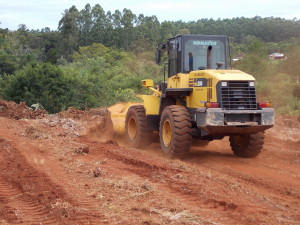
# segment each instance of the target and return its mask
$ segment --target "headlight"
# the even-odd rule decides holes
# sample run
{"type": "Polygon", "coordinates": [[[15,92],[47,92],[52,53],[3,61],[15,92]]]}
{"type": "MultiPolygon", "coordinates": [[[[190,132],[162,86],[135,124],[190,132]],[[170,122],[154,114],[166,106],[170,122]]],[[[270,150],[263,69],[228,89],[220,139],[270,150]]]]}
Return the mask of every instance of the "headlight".
{"type": "Polygon", "coordinates": [[[221,82],[221,86],[223,87],[227,87],[228,85],[228,83],[226,82],[221,82]]]}
{"type": "Polygon", "coordinates": [[[249,81],[249,86],[252,87],[256,86],[255,85],[255,82],[251,81],[250,83],[249,81]]]}

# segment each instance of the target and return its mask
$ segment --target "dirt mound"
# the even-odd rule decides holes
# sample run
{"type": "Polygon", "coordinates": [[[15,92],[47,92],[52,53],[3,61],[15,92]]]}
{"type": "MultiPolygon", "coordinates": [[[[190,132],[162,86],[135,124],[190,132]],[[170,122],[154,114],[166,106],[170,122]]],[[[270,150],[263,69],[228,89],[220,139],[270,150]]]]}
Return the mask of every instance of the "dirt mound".
{"type": "Polygon", "coordinates": [[[84,110],[76,109],[73,107],[69,107],[68,110],[59,112],[59,116],[63,118],[70,118],[78,120],[82,119],[89,120],[90,120],[96,117],[97,116],[106,117],[107,113],[107,109],[105,107],[88,110],[84,110]]]}
{"type": "MultiPolygon", "coordinates": [[[[101,140],[107,140],[111,138],[113,133],[109,112],[106,108],[99,108],[88,110],[84,110],[76,109],[73,107],[69,107],[68,110],[62,111],[56,114],[48,115],[46,111],[42,109],[37,109],[35,110],[27,106],[24,101],[18,104],[14,102],[10,102],[0,99],[0,117],[5,117],[18,120],[21,119],[38,119],[36,122],[47,126],[66,129],[65,135],[69,135],[75,137],[86,135],[98,137],[101,136],[106,137],[101,140]]],[[[42,136],[35,130],[29,129],[24,135],[32,138],[34,137],[36,138],[42,136]]]]}
{"type": "Polygon", "coordinates": [[[26,105],[25,102],[22,102],[18,104],[14,102],[8,102],[4,100],[0,99],[0,116],[15,119],[35,119],[44,117],[44,116],[46,113],[46,111],[41,109],[34,110],[26,105]]]}
{"type": "Polygon", "coordinates": [[[111,118],[110,113],[106,107],[101,108],[97,108],[85,111],[84,110],[76,109],[70,106],[67,111],[62,111],[57,114],[50,120],[50,124],[59,125],[64,124],[63,129],[72,122],[77,126],[75,127],[80,127],[80,129],[75,129],[78,131],[80,130],[80,136],[83,135],[83,136],[87,135],[91,138],[99,139],[103,141],[111,139],[114,133],[111,118]]]}

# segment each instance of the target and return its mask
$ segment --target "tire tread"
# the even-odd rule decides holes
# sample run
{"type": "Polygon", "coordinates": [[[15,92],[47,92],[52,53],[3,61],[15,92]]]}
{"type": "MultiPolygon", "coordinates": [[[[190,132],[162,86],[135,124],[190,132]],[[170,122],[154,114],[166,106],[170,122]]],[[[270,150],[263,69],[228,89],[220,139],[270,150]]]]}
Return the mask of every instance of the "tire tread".
{"type": "Polygon", "coordinates": [[[240,140],[236,140],[236,136],[231,136],[229,139],[232,150],[236,156],[247,158],[251,158],[255,157],[260,154],[263,148],[264,140],[264,133],[262,132],[258,132],[260,133],[256,133],[242,136],[240,140]]]}
{"type": "Polygon", "coordinates": [[[160,140],[162,148],[165,153],[170,156],[174,156],[177,154],[188,152],[190,149],[191,144],[192,140],[192,131],[189,112],[187,110],[184,106],[175,105],[171,105],[169,106],[168,106],[163,110],[160,125],[160,140]],[[162,136],[162,129],[163,123],[165,118],[168,118],[172,124],[173,131],[172,134],[173,137],[171,141],[170,146],[166,147],[163,143],[162,136]]]}

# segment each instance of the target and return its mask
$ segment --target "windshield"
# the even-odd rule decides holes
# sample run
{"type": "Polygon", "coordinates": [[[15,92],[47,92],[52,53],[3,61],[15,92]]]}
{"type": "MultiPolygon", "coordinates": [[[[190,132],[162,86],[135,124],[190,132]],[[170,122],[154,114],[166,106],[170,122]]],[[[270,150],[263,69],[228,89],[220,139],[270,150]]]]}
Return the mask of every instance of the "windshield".
{"type": "Polygon", "coordinates": [[[184,59],[184,70],[187,72],[195,70],[204,69],[217,69],[225,67],[225,47],[223,42],[219,40],[196,40],[190,39],[185,42],[184,59]]]}

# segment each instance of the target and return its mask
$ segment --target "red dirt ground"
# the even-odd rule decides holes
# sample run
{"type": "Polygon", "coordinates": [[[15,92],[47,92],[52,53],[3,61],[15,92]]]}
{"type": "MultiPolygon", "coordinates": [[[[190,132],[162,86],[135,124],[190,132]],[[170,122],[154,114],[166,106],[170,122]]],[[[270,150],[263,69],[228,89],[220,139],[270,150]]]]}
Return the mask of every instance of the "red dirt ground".
{"type": "Polygon", "coordinates": [[[278,117],[276,126],[267,132],[264,150],[257,158],[251,159],[238,158],[232,154],[227,139],[212,142],[205,148],[195,148],[182,159],[169,159],[162,156],[158,142],[154,143],[145,150],[128,148],[114,140],[104,141],[105,133],[101,127],[105,117],[105,109],[84,112],[71,109],[56,115],[22,117],[22,113],[18,114],[17,118],[7,111],[9,107],[1,107],[0,113],[0,224],[231,224],[300,224],[300,122],[298,117],[278,117]]]}

